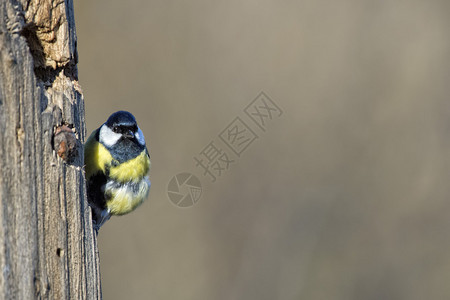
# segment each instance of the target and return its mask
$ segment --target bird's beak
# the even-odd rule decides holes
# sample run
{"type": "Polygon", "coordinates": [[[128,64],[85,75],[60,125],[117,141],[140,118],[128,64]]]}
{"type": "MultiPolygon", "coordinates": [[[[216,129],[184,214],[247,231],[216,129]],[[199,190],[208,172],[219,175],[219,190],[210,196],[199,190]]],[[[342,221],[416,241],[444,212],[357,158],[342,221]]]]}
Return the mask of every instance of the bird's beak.
{"type": "Polygon", "coordinates": [[[134,134],[133,131],[130,130],[122,135],[126,136],[125,137],[130,139],[134,138],[134,134]]]}

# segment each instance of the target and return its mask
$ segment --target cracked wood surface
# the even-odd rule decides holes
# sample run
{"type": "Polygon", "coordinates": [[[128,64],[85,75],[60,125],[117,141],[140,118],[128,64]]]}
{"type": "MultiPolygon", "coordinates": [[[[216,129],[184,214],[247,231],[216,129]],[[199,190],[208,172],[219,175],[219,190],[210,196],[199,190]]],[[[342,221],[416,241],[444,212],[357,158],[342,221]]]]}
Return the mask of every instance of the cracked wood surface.
{"type": "Polygon", "coordinates": [[[0,299],[101,299],[100,278],[96,237],[92,229],[91,213],[86,199],[82,143],[85,139],[84,114],[84,101],[77,79],[77,60],[75,27],[72,1],[40,0],[20,1],[0,0],[0,218],[0,299]],[[56,128],[63,128],[66,135],[73,136],[71,158],[61,155],[61,149],[67,149],[67,144],[56,151],[53,146],[56,128]]]}

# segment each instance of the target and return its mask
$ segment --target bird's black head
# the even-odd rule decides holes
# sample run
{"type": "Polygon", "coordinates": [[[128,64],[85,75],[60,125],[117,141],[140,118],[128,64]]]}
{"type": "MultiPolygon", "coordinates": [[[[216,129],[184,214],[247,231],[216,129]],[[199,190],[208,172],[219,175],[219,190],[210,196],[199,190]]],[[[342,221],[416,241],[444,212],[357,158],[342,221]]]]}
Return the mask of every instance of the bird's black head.
{"type": "Polygon", "coordinates": [[[133,158],[142,152],[146,147],[145,139],[142,132],[138,126],[135,117],[130,113],[126,111],[119,111],[112,114],[104,124],[99,128],[98,135],[98,140],[109,150],[113,157],[121,162],[126,161],[129,159],[133,158]]]}
{"type": "Polygon", "coordinates": [[[137,130],[138,129],[136,120],[134,116],[130,113],[126,111],[119,111],[112,114],[105,123],[112,131],[116,133],[121,134],[125,137],[132,138],[137,130]]]}
{"type": "Polygon", "coordinates": [[[111,127],[119,125],[127,125],[129,126],[136,125],[136,120],[134,116],[129,112],[125,111],[117,111],[110,116],[106,122],[106,125],[110,126],[111,127]]]}

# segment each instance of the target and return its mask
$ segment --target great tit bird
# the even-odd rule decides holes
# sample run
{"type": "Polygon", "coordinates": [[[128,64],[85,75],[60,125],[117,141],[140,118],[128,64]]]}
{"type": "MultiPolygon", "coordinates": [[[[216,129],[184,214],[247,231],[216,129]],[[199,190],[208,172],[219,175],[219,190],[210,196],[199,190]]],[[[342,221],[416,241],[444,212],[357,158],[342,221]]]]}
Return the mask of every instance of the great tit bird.
{"type": "Polygon", "coordinates": [[[124,111],[119,111],[112,114],[105,123],[93,132],[85,143],[84,152],[88,202],[92,209],[93,225],[96,231],[113,215],[121,215],[129,213],[138,207],[148,195],[150,187],[150,181],[148,177],[150,166],[150,159],[143,133],[138,126],[135,118],[131,113],[124,111]]]}

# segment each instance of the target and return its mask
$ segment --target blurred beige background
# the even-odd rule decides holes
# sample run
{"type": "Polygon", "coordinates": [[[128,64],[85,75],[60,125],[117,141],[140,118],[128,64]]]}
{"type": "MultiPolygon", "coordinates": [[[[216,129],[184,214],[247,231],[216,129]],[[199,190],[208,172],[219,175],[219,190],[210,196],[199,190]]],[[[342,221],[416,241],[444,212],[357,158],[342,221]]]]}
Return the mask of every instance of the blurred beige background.
{"type": "Polygon", "coordinates": [[[362,0],[325,1],[219,1],[75,0],[79,56],[79,76],[86,102],[87,126],[90,131],[99,126],[115,110],[126,109],[134,114],[146,136],[152,159],[150,198],[137,211],[127,216],[112,218],[100,231],[99,240],[104,299],[450,299],[450,187],[449,183],[450,151],[450,1],[375,1],[362,0]],[[242,109],[263,90],[283,109],[284,114],[270,123],[265,132],[255,130],[259,137],[214,184],[194,164],[193,158],[237,116],[246,117],[242,109]],[[182,209],[169,202],[166,191],[169,180],[179,172],[190,172],[198,176],[205,190],[196,206],[182,209]]]}

